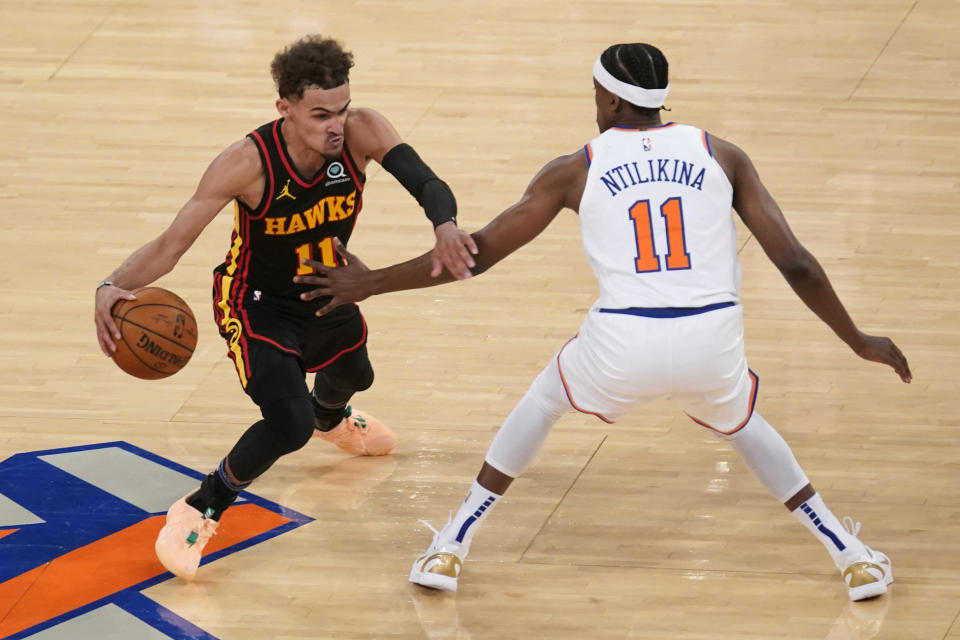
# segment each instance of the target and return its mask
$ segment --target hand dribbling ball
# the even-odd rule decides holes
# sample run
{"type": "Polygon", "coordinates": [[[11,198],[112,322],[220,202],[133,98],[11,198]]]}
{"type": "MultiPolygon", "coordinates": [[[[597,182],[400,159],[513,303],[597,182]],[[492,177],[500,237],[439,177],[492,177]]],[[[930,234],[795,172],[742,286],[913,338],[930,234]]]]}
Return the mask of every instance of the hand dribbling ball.
{"type": "Polygon", "coordinates": [[[187,303],[171,291],[157,287],[144,287],[131,291],[137,300],[119,300],[110,311],[121,335],[120,339],[116,341],[117,350],[113,353],[113,360],[126,373],[142,379],[162,379],[175,373],[186,365],[193,353],[198,337],[196,319],[187,303]]]}

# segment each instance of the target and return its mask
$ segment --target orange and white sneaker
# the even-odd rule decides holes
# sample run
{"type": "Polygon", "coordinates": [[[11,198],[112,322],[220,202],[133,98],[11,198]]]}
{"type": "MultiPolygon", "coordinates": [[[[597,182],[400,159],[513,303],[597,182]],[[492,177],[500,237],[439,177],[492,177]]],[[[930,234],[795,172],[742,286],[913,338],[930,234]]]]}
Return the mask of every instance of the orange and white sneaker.
{"type": "Polygon", "coordinates": [[[315,430],[313,435],[334,444],[345,452],[356,455],[379,456],[389,454],[396,445],[396,436],[387,426],[369,414],[352,408],[348,406],[343,420],[334,428],[326,432],[315,430]]]}
{"type": "Polygon", "coordinates": [[[425,587],[453,592],[457,590],[458,579],[462,569],[462,565],[468,551],[468,545],[456,543],[454,535],[448,529],[452,526],[449,520],[447,524],[440,532],[423,520],[419,521],[434,532],[434,538],[429,548],[413,564],[409,577],[409,581],[425,587]]]}
{"type": "MultiPolygon", "coordinates": [[[[848,590],[850,601],[857,601],[875,597],[886,593],[889,585],[893,582],[892,565],[890,560],[885,554],[873,550],[864,543],[863,551],[850,559],[841,569],[841,575],[848,590]]],[[[849,517],[844,517],[842,523],[849,533],[856,536],[860,529],[860,522],[855,522],[849,517]]]]}
{"type": "Polygon", "coordinates": [[[204,548],[220,523],[210,518],[214,514],[209,508],[204,515],[186,503],[186,496],[173,504],[167,512],[165,526],[160,530],[155,545],[155,552],[162,565],[173,574],[187,581],[193,580],[198,569],[204,548]]]}

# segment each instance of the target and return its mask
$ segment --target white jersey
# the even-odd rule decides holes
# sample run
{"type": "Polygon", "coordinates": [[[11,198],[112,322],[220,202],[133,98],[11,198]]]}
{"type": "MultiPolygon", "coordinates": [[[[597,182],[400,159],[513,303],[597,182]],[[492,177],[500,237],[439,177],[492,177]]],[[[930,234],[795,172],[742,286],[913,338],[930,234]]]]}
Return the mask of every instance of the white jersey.
{"type": "Polygon", "coordinates": [[[738,302],[740,281],[735,229],[732,217],[732,186],[712,154],[707,133],[697,128],[673,123],[645,130],[614,127],[594,138],[584,149],[590,164],[579,212],[584,250],[601,288],[595,308],[666,307],[700,307],[717,303],[738,302]]]}

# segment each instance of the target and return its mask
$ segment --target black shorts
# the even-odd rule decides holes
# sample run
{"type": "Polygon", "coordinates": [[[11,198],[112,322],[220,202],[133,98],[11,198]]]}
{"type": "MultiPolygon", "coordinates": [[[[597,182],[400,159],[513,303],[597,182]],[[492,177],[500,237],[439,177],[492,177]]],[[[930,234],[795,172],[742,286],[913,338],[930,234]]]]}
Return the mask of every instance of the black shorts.
{"type": "Polygon", "coordinates": [[[214,311],[220,334],[227,342],[229,354],[234,363],[242,386],[246,389],[250,380],[257,372],[256,352],[264,345],[297,358],[304,373],[321,371],[346,381],[365,379],[373,374],[366,349],[367,327],[358,307],[353,304],[344,305],[321,317],[314,315],[316,305],[290,300],[273,298],[265,294],[255,295],[248,290],[242,295],[224,298],[217,278],[214,285],[214,311]]]}

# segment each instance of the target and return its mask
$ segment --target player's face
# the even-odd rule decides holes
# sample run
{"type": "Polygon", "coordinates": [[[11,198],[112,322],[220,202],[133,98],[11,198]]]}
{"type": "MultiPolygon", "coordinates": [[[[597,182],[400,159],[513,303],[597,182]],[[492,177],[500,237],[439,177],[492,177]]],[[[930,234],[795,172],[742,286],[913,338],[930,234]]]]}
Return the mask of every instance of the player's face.
{"type": "Polygon", "coordinates": [[[350,100],[349,84],[344,84],[331,89],[310,88],[304,91],[303,97],[298,100],[283,98],[277,101],[278,112],[293,125],[293,131],[309,148],[329,158],[339,157],[342,153],[344,141],[344,131],[350,100]]]}

